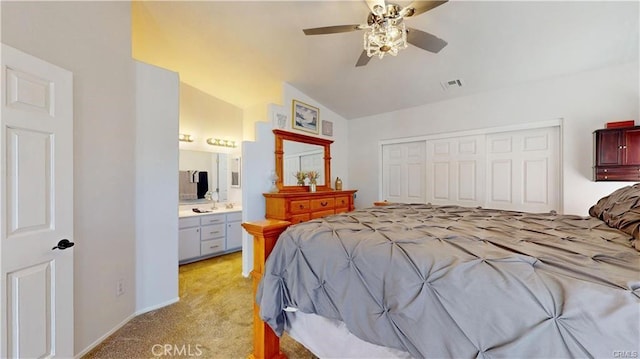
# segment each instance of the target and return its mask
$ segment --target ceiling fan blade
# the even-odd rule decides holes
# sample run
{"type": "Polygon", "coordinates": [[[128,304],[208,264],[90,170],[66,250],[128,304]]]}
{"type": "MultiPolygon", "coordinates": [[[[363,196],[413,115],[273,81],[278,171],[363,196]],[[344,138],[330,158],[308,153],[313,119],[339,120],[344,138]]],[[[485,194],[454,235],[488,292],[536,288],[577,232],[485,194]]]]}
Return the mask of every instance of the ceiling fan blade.
{"type": "Polygon", "coordinates": [[[402,17],[407,17],[416,16],[421,14],[432,9],[441,5],[447,2],[449,0],[434,1],[430,1],[416,0],[401,10],[402,17]]]}
{"type": "Polygon", "coordinates": [[[339,25],[337,26],[333,26],[314,28],[307,29],[303,29],[304,35],[314,35],[329,34],[338,33],[349,32],[357,30],[360,30],[360,25],[339,25]]]}
{"type": "Polygon", "coordinates": [[[368,65],[366,64],[370,61],[371,57],[367,56],[367,54],[366,50],[363,50],[355,66],[358,67],[368,65]]]}
{"type": "Polygon", "coordinates": [[[373,14],[380,16],[381,15],[386,12],[386,5],[384,0],[366,0],[367,5],[373,14]]]}
{"type": "Polygon", "coordinates": [[[407,42],[415,46],[430,52],[437,53],[444,48],[447,44],[447,42],[429,33],[419,30],[412,28],[407,28],[407,42]]]}

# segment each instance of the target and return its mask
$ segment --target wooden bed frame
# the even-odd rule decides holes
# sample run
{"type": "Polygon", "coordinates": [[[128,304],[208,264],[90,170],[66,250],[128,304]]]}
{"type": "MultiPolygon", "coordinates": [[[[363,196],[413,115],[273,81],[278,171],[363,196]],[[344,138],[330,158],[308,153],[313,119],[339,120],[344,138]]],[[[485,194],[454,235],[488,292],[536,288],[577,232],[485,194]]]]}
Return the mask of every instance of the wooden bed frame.
{"type": "Polygon", "coordinates": [[[253,242],[254,248],[253,257],[253,269],[251,273],[253,280],[253,332],[254,346],[253,353],[248,357],[255,359],[286,359],[286,356],[280,351],[279,338],[265,322],[263,322],[259,315],[260,308],[255,300],[258,286],[264,271],[264,264],[280,235],[292,222],[270,219],[260,221],[254,222],[246,222],[242,223],[243,228],[254,238],[253,242]]]}

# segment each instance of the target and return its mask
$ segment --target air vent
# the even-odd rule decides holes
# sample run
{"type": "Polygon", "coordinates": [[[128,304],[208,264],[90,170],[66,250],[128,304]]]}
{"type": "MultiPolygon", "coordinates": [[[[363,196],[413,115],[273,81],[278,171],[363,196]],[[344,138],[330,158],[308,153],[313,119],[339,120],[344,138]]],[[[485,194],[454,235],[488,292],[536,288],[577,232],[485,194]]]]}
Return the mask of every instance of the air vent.
{"type": "Polygon", "coordinates": [[[447,91],[453,88],[458,88],[462,87],[462,83],[461,79],[453,79],[455,80],[445,81],[441,82],[441,84],[443,91],[447,91]]]}

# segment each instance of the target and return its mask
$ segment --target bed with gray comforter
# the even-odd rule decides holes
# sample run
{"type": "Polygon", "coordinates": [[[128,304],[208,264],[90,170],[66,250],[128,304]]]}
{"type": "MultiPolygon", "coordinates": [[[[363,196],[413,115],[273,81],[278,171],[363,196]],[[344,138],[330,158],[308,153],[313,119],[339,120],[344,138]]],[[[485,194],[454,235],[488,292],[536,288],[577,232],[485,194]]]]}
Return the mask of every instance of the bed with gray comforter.
{"type": "Polygon", "coordinates": [[[406,351],[414,357],[442,358],[505,357],[533,358],[584,357],[635,358],[640,350],[640,253],[633,246],[638,236],[640,189],[636,184],[622,199],[605,197],[599,213],[592,208],[594,217],[528,213],[424,204],[403,204],[369,208],[290,226],[280,237],[266,264],[264,276],[257,296],[261,316],[280,336],[288,327],[286,307],[343,321],[352,333],[365,341],[406,351]],[[621,201],[627,204],[622,214],[620,208],[621,201]],[[617,220],[616,228],[609,226],[617,220]]]}

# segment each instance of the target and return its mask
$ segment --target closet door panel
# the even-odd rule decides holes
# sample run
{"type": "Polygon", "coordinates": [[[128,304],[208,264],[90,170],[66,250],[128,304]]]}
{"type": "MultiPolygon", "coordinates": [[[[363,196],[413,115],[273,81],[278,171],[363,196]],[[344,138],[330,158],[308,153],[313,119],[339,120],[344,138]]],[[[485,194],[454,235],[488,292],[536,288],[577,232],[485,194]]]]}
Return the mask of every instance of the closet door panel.
{"type": "Polygon", "coordinates": [[[383,199],[391,202],[414,203],[425,203],[425,145],[424,141],[385,145],[383,147],[383,159],[382,167],[383,169],[382,190],[383,199]]]}

